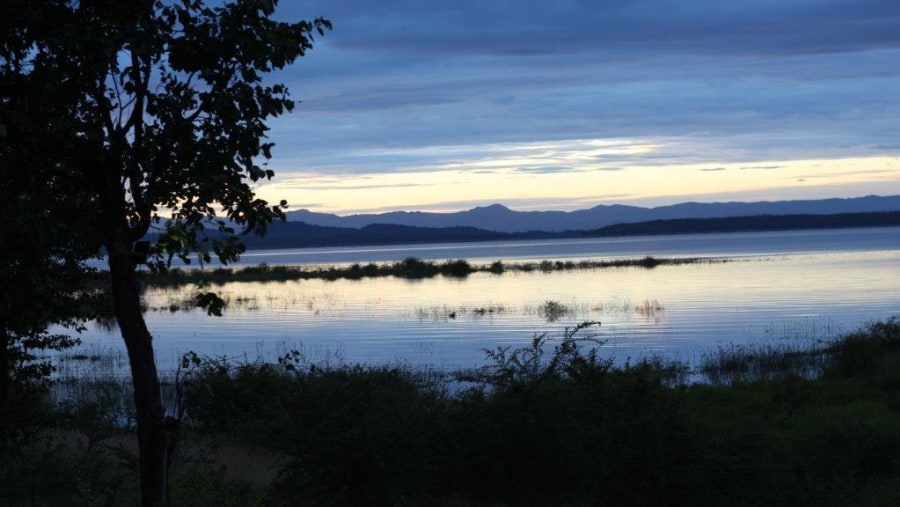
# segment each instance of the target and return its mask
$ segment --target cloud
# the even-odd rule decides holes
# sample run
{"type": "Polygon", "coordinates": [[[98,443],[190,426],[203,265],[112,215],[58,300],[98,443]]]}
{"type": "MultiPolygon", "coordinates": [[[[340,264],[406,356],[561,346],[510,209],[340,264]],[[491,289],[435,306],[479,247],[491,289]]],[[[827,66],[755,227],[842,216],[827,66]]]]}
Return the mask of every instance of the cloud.
{"type": "Polygon", "coordinates": [[[277,14],[287,20],[325,15],[336,24],[303,59],[274,77],[287,83],[294,97],[303,101],[293,113],[271,121],[270,139],[277,144],[270,165],[279,174],[353,175],[443,171],[548,173],[569,170],[611,170],[624,167],[702,164],[714,169],[744,165],[743,170],[764,170],[759,161],[783,161],[871,156],[874,151],[899,153],[900,108],[895,89],[900,76],[900,3],[895,0],[757,0],[750,2],[647,0],[574,1],[536,0],[461,0],[449,3],[402,0],[313,0],[281,3],[277,14]],[[602,140],[607,145],[593,146],[585,140],[602,140]]]}
{"type": "Polygon", "coordinates": [[[464,55],[495,55],[528,58],[593,51],[611,46],[639,51],[668,46],[671,52],[722,52],[757,55],[835,52],[896,45],[897,37],[895,21],[900,9],[893,0],[835,0],[826,3],[814,0],[759,0],[752,2],[721,2],[717,0],[695,0],[688,2],[674,2],[667,0],[622,0],[605,2],[536,0],[462,0],[450,3],[385,0],[380,2],[347,0],[319,0],[300,4],[281,11],[281,16],[322,15],[335,21],[335,33],[327,36],[328,42],[346,50],[392,54],[457,56],[464,55]]]}
{"type": "Polygon", "coordinates": [[[296,203],[290,203],[289,201],[287,209],[289,211],[295,211],[303,209],[310,210],[322,207],[324,205],[321,203],[306,202],[296,203]]]}
{"type": "Polygon", "coordinates": [[[743,170],[773,170],[781,168],[781,166],[775,165],[770,165],[768,166],[753,166],[741,167],[738,169],[743,170]]]}
{"type": "Polygon", "coordinates": [[[431,185],[416,183],[388,184],[350,185],[341,185],[337,184],[333,185],[319,185],[315,184],[305,185],[300,182],[294,184],[294,188],[297,188],[305,190],[345,190],[368,189],[404,188],[421,187],[431,185]]]}
{"type": "Polygon", "coordinates": [[[714,168],[704,168],[700,169],[700,171],[705,172],[719,172],[728,170],[724,167],[716,167],[714,168]]]}
{"type": "Polygon", "coordinates": [[[900,143],[894,143],[892,144],[883,144],[875,145],[871,147],[872,150],[881,151],[891,151],[900,152],[900,143]]]}
{"type": "Polygon", "coordinates": [[[799,177],[808,179],[821,178],[826,178],[838,176],[851,176],[868,175],[890,173],[895,173],[900,175],[900,171],[889,169],[878,169],[876,170],[859,170],[835,172],[827,172],[819,174],[808,174],[802,175],[799,177]]]}
{"type": "Polygon", "coordinates": [[[900,15],[900,2],[843,0],[828,3],[803,0],[722,3],[710,0],[674,3],[662,0],[605,2],[552,2],[464,1],[448,6],[436,3],[332,1],[286,7],[285,17],[324,15],[333,18],[336,27],[305,60],[284,73],[298,97],[304,99],[298,114],[316,116],[306,133],[334,142],[388,144],[472,143],[476,139],[516,141],[635,135],[670,135],[678,132],[709,133],[753,130],[789,118],[795,124],[836,116],[867,99],[861,115],[888,104],[899,70],[896,65],[900,38],[891,20],[900,15]]]}
{"type": "Polygon", "coordinates": [[[521,173],[544,174],[561,173],[567,172],[571,172],[574,170],[572,167],[564,166],[536,166],[532,167],[520,167],[515,171],[521,173]]]}

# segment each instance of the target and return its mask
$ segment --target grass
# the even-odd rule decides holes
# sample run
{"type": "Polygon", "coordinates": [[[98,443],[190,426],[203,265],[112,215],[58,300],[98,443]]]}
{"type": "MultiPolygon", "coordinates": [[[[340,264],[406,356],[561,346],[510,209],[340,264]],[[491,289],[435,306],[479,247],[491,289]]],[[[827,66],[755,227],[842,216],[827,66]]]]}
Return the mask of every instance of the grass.
{"type": "MultiPolygon", "coordinates": [[[[182,450],[173,469],[173,505],[575,506],[580,505],[789,505],[794,506],[899,505],[900,497],[900,319],[875,323],[832,342],[805,349],[784,347],[728,348],[708,355],[692,376],[685,365],[658,358],[616,365],[601,356],[595,322],[567,328],[558,335],[539,335],[525,347],[487,350],[483,367],[453,374],[388,365],[375,366],[313,363],[298,353],[287,353],[273,363],[205,359],[184,374],[187,412],[182,450]],[[702,382],[688,383],[699,375],[707,375],[702,382]]],[[[0,449],[0,505],[132,505],[136,489],[130,420],[119,412],[130,395],[124,383],[96,383],[103,375],[94,375],[62,405],[32,399],[33,419],[10,433],[0,449]]],[[[103,365],[89,356],[80,363],[103,365]]]]}
{"type": "Polygon", "coordinates": [[[729,384],[737,382],[752,382],[762,380],[771,380],[789,376],[795,376],[803,378],[813,378],[819,376],[827,364],[827,358],[822,350],[809,349],[787,345],[778,346],[770,345],[755,347],[734,345],[724,348],[719,348],[716,352],[704,354],[699,369],[701,374],[712,384],[729,384]]]}

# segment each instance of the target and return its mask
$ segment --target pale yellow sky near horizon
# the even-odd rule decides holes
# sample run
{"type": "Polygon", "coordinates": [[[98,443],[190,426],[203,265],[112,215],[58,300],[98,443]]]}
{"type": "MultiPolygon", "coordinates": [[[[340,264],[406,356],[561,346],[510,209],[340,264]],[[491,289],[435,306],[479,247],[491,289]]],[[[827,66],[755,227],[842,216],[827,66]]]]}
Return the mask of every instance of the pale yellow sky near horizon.
{"type": "Polygon", "coordinates": [[[599,162],[591,164],[583,160],[537,160],[533,157],[521,158],[512,153],[507,156],[487,159],[454,162],[418,171],[333,175],[276,171],[275,179],[256,188],[258,196],[271,202],[287,199],[290,212],[305,208],[317,212],[345,215],[359,213],[398,211],[420,211],[451,212],[496,203],[518,210],[572,210],[589,208],[601,204],[625,204],[651,207],[689,201],[759,201],[858,197],[866,195],[900,195],[900,158],[886,156],[798,160],[762,160],[750,162],[612,166],[599,162]],[[534,172],[520,170],[536,164],[540,167],[534,172]],[[551,168],[542,173],[541,164],[551,168]]]}

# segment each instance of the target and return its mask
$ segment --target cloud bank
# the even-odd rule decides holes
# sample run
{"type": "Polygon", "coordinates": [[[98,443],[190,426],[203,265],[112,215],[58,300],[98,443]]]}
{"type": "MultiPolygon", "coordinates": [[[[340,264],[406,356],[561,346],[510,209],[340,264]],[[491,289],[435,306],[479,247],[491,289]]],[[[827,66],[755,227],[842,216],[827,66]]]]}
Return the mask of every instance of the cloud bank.
{"type": "Polygon", "coordinates": [[[761,0],[741,2],[714,0],[511,1],[489,0],[449,2],[318,0],[303,3],[281,2],[279,16],[292,19],[325,16],[336,25],[302,61],[278,75],[301,102],[296,113],[273,121],[271,137],[277,144],[272,165],[279,174],[303,171],[318,174],[376,174],[451,170],[486,171],[507,170],[539,174],[673,164],[704,163],[714,169],[733,162],[759,168],[755,162],[900,155],[895,133],[900,132],[900,3],[895,0],[761,0]]]}

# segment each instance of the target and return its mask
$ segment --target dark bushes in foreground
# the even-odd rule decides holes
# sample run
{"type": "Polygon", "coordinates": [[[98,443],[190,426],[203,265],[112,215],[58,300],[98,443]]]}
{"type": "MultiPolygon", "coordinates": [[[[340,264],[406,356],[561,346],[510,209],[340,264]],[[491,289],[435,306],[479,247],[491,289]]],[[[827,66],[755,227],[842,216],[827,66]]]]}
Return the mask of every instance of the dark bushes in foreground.
{"type": "MultiPolygon", "coordinates": [[[[297,354],[286,355],[276,364],[235,364],[207,359],[188,375],[184,395],[191,418],[185,432],[186,449],[174,469],[174,505],[429,505],[444,506],[671,505],[788,505],[793,506],[900,505],[900,321],[893,319],[872,325],[822,349],[781,358],[772,349],[744,350],[722,358],[721,366],[752,373],[718,377],[719,382],[689,383],[685,366],[661,360],[646,360],[617,367],[597,353],[599,341],[590,322],[567,330],[560,336],[538,336],[527,347],[489,350],[485,367],[448,376],[389,366],[324,366],[306,362],[297,354]],[[232,471],[248,465],[190,451],[191,442],[260,449],[278,466],[276,477],[257,484],[232,471]]],[[[35,498],[59,505],[117,505],[129,486],[120,479],[125,451],[108,451],[84,460],[84,449],[69,445],[68,451],[51,455],[41,447],[17,447],[19,453],[0,467],[0,503],[21,506],[29,475],[9,464],[28,463],[55,478],[35,498]],[[78,461],[100,468],[75,468],[79,473],[52,474],[53,466],[70,467],[78,461]],[[81,481],[81,489],[64,489],[62,478],[81,481]]]]}
{"type": "MultiPolygon", "coordinates": [[[[291,368],[247,364],[228,376],[201,375],[191,402],[199,431],[232,432],[235,438],[257,442],[287,456],[276,490],[278,500],[288,505],[302,498],[307,505],[885,505],[899,501],[900,411],[896,365],[900,363],[900,323],[895,319],[869,327],[820,352],[821,377],[781,374],[728,384],[686,384],[684,366],[655,359],[617,367],[599,357],[589,323],[569,330],[557,338],[540,336],[527,348],[490,350],[485,368],[458,374],[455,381],[426,381],[408,369],[362,366],[326,368],[294,361],[291,368]],[[233,419],[244,424],[230,427],[220,421],[233,419]]],[[[777,369],[794,362],[769,361],[777,369]]]]}

